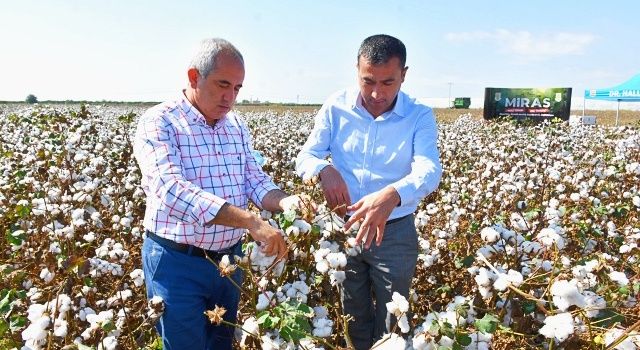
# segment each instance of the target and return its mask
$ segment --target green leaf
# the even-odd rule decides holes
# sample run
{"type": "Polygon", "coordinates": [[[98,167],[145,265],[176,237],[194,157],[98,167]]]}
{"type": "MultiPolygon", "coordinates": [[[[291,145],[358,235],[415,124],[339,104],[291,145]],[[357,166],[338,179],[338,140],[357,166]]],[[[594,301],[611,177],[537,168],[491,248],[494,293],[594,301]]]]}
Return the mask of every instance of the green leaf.
{"type": "Polygon", "coordinates": [[[265,325],[265,327],[270,327],[269,325],[271,322],[270,317],[270,313],[267,311],[263,311],[259,313],[258,312],[257,323],[260,325],[265,325]]]}
{"type": "Polygon", "coordinates": [[[79,343],[77,343],[78,350],[94,350],[93,348],[79,343]]]}
{"type": "Polygon", "coordinates": [[[25,316],[19,315],[12,315],[10,319],[10,328],[12,332],[16,332],[21,329],[25,327],[27,322],[27,318],[25,316]]]}
{"type": "Polygon", "coordinates": [[[485,333],[494,333],[496,329],[499,322],[499,319],[495,316],[491,314],[487,313],[482,319],[476,319],[474,323],[477,329],[482,332],[485,333]]]}
{"type": "Polygon", "coordinates": [[[475,261],[475,257],[470,255],[466,257],[462,260],[463,266],[467,268],[472,266],[473,262],[475,261]]]}
{"type": "Polygon", "coordinates": [[[295,221],[296,217],[296,212],[292,210],[291,210],[283,212],[283,215],[286,221],[291,222],[295,221]]]}
{"type": "Polygon", "coordinates": [[[0,336],[2,336],[10,329],[9,325],[4,319],[0,318],[0,336]]]}
{"type": "Polygon", "coordinates": [[[113,321],[109,320],[102,324],[101,328],[107,333],[112,331],[116,329],[116,327],[113,321]]]}
{"type": "Polygon", "coordinates": [[[24,218],[30,214],[31,210],[31,206],[29,205],[18,205],[15,210],[15,211],[19,218],[24,218]]]}
{"type": "Polygon", "coordinates": [[[10,298],[12,290],[3,289],[0,295],[2,298],[0,301],[0,315],[2,315],[9,311],[10,307],[10,302],[11,302],[10,298]]]}
{"type": "Polygon", "coordinates": [[[469,335],[465,334],[459,334],[458,336],[457,334],[456,340],[458,343],[464,346],[467,346],[471,344],[472,340],[472,339],[469,335]]]}
{"type": "Polygon", "coordinates": [[[450,338],[453,339],[455,339],[455,332],[453,327],[452,324],[448,323],[449,322],[444,322],[441,327],[440,332],[441,330],[441,334],[445,335],[450,338]]]}
{"type": "Polygon", "coordinates": [[[605,309],[600,311],[599,315],[596,319],[596,321],[593,321],[592,324],[596,324],[603,327],[608,328],[612,327],[617,323],[621,323],[625,321],[624,316],[616,312],[612,309],[605,309]]]}
{"type": "Polygon", "coordinates": [[[83,284],[88,287],[93,287],[94,285],[94,284],[93,280],[89,277],[85,277],[84,279],[83,277],[83,284]]]}
{"type": "Polygon", "coordinates": [[[312,308],[305,304],[301,303],[298,306],[298,310],[301,311],[304,316],[309,317],[313,317],[313,315],[314,313],[312,308]]]}
{"type": "Polygon", "coordinates": [[[530,314],[534,312],[536,308],[536,304],[534,301],[526,300],[522,302],[522,310],[524,314],[530,314]]]}
{"type": "Polygon", "coordinates": [[[460,304],[455,307],[455,310],[457,314],[465,318],[466,318],[470,309],[470,308],[469,304],[463,303],[464,304],[460,304]]]}
{"type": "Polygon", "coordinates": [[[434,334],[439,334],[440,332],[440,326],[438,322],[434,320],[433,320],[429,328],[429,333],[434,334]]]}

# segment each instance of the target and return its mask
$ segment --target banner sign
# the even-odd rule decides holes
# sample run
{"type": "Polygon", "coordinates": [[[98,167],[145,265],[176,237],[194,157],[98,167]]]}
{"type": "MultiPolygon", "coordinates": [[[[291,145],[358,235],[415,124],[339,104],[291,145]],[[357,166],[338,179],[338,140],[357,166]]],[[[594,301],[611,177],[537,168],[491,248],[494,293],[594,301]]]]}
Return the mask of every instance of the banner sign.
{"type": "Polygon", "coordinates": [[[520,120],[527,118],[536,121],[557,118],[567,121],[570,115],[571,99],[571,88],[485,88],[484,111],[484,119],[491,119],[501,117],[509,117],[520,120]]]}

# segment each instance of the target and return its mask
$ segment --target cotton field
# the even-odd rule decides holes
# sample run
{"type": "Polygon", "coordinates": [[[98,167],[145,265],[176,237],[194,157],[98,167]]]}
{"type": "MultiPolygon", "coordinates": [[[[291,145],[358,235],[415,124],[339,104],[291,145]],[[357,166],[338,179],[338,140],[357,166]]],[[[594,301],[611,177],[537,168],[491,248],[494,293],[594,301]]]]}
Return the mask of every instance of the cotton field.
{"type": "MultiPolygon", "coordinates": [[[[464,114],[451,123],[440,123],[439,147],[444,170],[439,190],[426,198],[415,215],[421,249],[412,294],[408,301],[398,294],[385,307],[399,320],[374,348],[383,349],[640,349],[640,128],[634,127],[571,126],[566,123],[530,125],[482,121],[464,114]]],[[[140,257],[144,200],[138,168],[132,156],[131,139],[142,106],[0,106],[0,227],[2,234],[0,257],[0,349],[161,349],[153,326],[163,310],[162,299],[146,300],[140,257]]],[[[281,229],[291,247],[288,262],[274,264],[247,238],[244,257],[226,257],[217,265],[224,276],[239,268],[245,274],[240,312],[236,331],[237,349],[343,349],[351,346],[344,329],[349,316],[342,314],[339,301],[347,256],[358,253],[354,231],[344,233],[342,220],[324,207],[320,187],[312,181],[304,183],[293,172],[293,161],[313,125],[313,112],[241,112],[252,132],[255,147],[264,157],[264,168],[285,191],[303,196],[304,206],[277,214],[255,210],[256,214],[281,229]]],[[[202,316],[218,324],[225,310],[215,309],[202,316]]]]}

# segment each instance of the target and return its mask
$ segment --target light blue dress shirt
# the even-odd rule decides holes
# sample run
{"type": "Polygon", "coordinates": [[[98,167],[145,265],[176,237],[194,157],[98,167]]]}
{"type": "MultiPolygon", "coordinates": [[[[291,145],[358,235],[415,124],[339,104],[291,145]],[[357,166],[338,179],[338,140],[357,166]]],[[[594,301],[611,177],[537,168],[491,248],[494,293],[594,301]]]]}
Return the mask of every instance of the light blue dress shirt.
{"type": "Polygon", "coordinates": [[[401,204],[393,210],[389,219],[398,218],[415,212],[420,201],[428,194],[437,189],[442,172],[437,145],[437,127],[432,109],[416,101],[400,91],[393,109],[375,118],[363,107],[359,89],[355,88],[337,92],[326,101],[316,116],[313,130],[296,159],[296,172],[304,179],[311,178],[317,174],[327,165],[331,164],[337,169],[344,179],[348,188],[352,204],[369,194],[379,191],[388,186],[394,187],[400,196],[401,204]]]}

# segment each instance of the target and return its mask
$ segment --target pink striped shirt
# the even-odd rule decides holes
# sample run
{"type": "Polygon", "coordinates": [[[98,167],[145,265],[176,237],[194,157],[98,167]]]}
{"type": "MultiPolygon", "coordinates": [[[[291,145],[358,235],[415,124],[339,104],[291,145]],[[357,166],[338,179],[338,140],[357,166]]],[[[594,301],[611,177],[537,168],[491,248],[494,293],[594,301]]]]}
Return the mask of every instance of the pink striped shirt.
{"type": "Polygon", "coordinates": [[[204,226],[214,218],[225,202],[244,209],[248,207],[248,199],[260,207],[264,195],[277,187],[256,162],[253,154],[249,131],[243,121],[231,111],[213,126],[207,125],[204,116],[187,100],[183,92],[177,100],[166,102],[151,108],[141,116],[137,127],[133,149],[142,174],[142,186],[146,194],[146,209],[143,223],[144,227],[162,237],[181,243],[185,243],[209,250],[220,250],[235,244],[246,230],[218,225],[204,226]]]}

